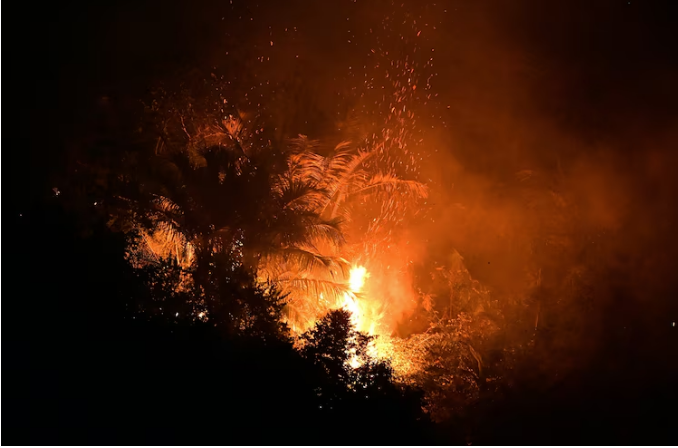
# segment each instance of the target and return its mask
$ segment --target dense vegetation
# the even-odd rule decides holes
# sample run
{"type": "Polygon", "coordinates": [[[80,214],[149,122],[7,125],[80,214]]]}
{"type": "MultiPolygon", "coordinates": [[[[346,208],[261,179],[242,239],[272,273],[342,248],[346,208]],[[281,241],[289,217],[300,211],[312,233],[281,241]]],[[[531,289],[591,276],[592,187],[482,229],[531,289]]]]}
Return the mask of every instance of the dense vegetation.
{"type": "MultiPolygon", "coordinates": [[[[589,306],[585,300],[593,294],[580,277],[570,279],[558,290],[544,291],[540,283],[526,303],[498,302],[469,275],[457,253],[443,266],[419,266],[422,289],[419,318],[429,323],[412,340],[425,338],[423,369],[408,387],[394,380],[389,364],[370,359],[356,370],[348,365],[348,353],[364,356],[369,338],[352,329],[349,315],[342,311],[330,313],[301,338],[303,347],[295,347],[282,318],[286,297],[274,284],[261,284],[252,266],[242,262],[244,252],[214,250],[198,253],[198,267],[187,270],[176,256],[139,266],[129,262],[129,248],[136,240],[137,223],[163,209],[143,190],[151,179],[160,179],[157,152],[141,145],[137,152],[126,149],[120,167],[109,161],[117,146],[108,149],[98,141],[102,154],[79,165],[78,174],[39,197],[33,205],[12,216],[16,238],[26,244],[15,264],[22,267],[16,278],[26,299],[9,310],[25,327],[4,340],[17,361],[11,366],[13,419],[31,443],[255,443],[467,443],[581,441],[595,420],[585,414],[576,431],[566,429],[578,420],[578,396],[570,396],[565,385],[543,395],[550,367],[534,363],[556,348],[559,338],[550,339],[548,328],[566,328],[555,319],[564,306],[589,306]],[[521,320],[535,317],[535,308],[551,318],[546,332],[521,335],[521,320]],[[556,425],[540,412],[551,398],[566,404],[556,425]],[[189,287],[176,289],[189,275],[189,287]],[[37,421],[44,425],[41,431],[32,430],[37,421]],[[198,309],[210,319],[196,318],[198,309]]],[[[214,247],[215,229],[227,227],[232,215],[213,215],[220,209],[199,201],[229,200],[228,189],[237,189],[241,196],[259,187],[264,192],[246,201],[238,225],[255,236],[266,235],[256,218],[264,207],[280,207],[271,191],[270,176],[233,176],[242,185],[205,184],[206,175],[182,181],[195,186],[184,200],[193,215],[183,214],[194,241],[201,238],[214,247]]],[[[636,406],[633,397],[612,396],[603,386],[607,368],[600,368],[599,377],[575,379],[577,390],[587,390],[601,407],[594,416],[601,440],[626,440],[639,434],[617,430],[618,419],[607,411],[620,404],[629,411],[636,406]]],[[[305,234],[305,224],[292,218],[285,230],[305,234]]],[[[206,150],[207,165],[184,170],[209,170],[213,150],[206,150]]],[[[664,420],[652,418],[651,427],[664,429],[664,420]]],[[[624,418],[643,420],[637,409],[624,418]]],[[[116,145],[134,148],[124,137],[116,145]]],[[[312,190],[300,188],[294,193],[303,195],[312,190]]]]}
{"type": "Polygon", "coordinates": [[[581,3],[571,8],[495,2],[457,8],[446,16],[424,4],[346,2],[325,9],[323,1],[263,14],[235,1],[176,6],[171,1],[87,6],[61,4],[29,13],[48,19],[30,31],[39,37],[16,47],[24,58],[14,90],[22,94],[5,125],[5,254],[3,441],[8,444],[648,444],[673,442],[676,358],[675,243],[675,133],[664,135],[675,103],[666,57],[668,18],[648,33],[634,2],[581,3]],[[352,329],[350,315],[295,298],[345,293],[342,254],[370,249],[388,259],[387,244],[352,245],[364,235],[404,240],[395,223],[402,217],[426,242],[423,255],[408,267],[417,307],[393,334],[422,369],[403,383],[390,364],[367,357],[369,337],[352,329]],[[391,133],[391,126],[406,126],[412,142],[426,136],[432,170],[410,178],[412,166],[393,173],[386,161],[374,162],[365,152],[391,133]],[[361,97],[364,59],[380,67],[371,74],[413,94],[397,104],[382,95],[380,82],[364,84],[372,91],[361,97]],[[506,49],[501,26],[488,35],[486,18],[494,14],[520,31],[508,40],[537,42],[506,49]],[[350,194],[370,187],[372,206],[397,197],[379,212],[381,226],[370,226],[365,204],[350,194]],[[436,90],[410,74],[433,60],[428,45],[435,50],[436,90]],[[288,321],[307,321],[309,331],[296,341],[290,337],[288,321]],[[434,39],[432,18],[450,17],[434,39]],[[280,25],[273,44],[268,13],[280,25]],[[364,359],[358,368],[346,366],[353,355],[364,359]],[[219,70],[206,62],[217,51],[219,70]],[[346,42],[343,25],[358,35],[346,42]],[[189,68],[172,79],[171,73],[181,64],[189,68]],[[241,122],[256,132],[241,136],[241,122]],[[337,79],[353,66],[346,82],[337,79]],[[348,233],[347,217],[357,225],[348,233]],[[275,84],[274,77],[295,74],[275,84]]]}

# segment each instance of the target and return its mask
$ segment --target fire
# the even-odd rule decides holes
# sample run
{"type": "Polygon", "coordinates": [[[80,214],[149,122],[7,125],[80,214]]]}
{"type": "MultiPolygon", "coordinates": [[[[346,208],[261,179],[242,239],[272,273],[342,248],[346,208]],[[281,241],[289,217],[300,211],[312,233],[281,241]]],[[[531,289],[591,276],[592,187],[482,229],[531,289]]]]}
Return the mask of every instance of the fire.
{"type": "Polygon", "coordinates": [[[365,280],[368,275],[366,268],[362,266],[356,266],[351,269],[348,283],[350,292],[344,293],[344,298],[343,307],[351,313],[351,319],[354,326],[359,330],[362,330],[364,318],[358,299],[357,294],[359,294],[364,286],[365,280]]]}
{"type": "Polygon", "coordinates": [[[365,280],[368,275],[365,267],[361,266],[357,266],[350,270],[349,285],[352,292],[356,293],[360,292],[363,287],[365,283],[365,280]]]}
{"type": "MultiPolygon", "coordinates": [[[[400,346],[395,344],[393,339],[382,321],[383,314],[378,309],[380,305],[379,301],[365,295],[363,291],[366,281],[370,276],[365,266],[355,266],[350,270],[349,285],[350,291],[344,294],[343,308],[351,312],[351,321],[357,330],[375,337],[368,347],[368,355],[374,358],[390,361],[397,373],[404,374],[412,370],[412,366],[405,358],[400,346]]],[[[360,367],[362,361],[353,355],[348,363],[354,368],[360,367]]]]}
{"type": "MultiPolygon", "coordinates": [[[[358,301],[358,295],[364,286],[366,278],[369,276],[365,267],[361,266],[356,266],[351,269],[348,283],[350,292],[344,293],[344,299],[343,308],[351,313],[351,321],[355,328],[361,330],[364,325],[364,315],[361,309],[360,303],[358,301]]],[[[356,356],[352,356],[348,363],[354,368],[359,367],[362,363],[356,356]]]]}
{"type": "MultiPolygon", "coordinates": [[[[351,268],[348,285],[349,283],[350,292],[344,293],[344,300],[343,307],[351,313],[351,323],[359,330],[363,319],[359,304],[358,305],[356,294],[359,294],[364,285],[367,274],[366,268],[361,266],[351,268]]],[[[355,355],[350,358],[349,363],[355,369],[361,365],[361,362],[355,355]]]]}
{"type": "Polygon", "coordinates": [[[370,276],[367,270],[364,266],[355,266],[351,269],[348,284],[350,292],[344,293],[342,307],[351,313],[351,320],[356,329],[369,335],[375,335],[375,330],[379,323],[379,316],[373,309],[377,304],[373,302],[365,296],[363,289],[366,281],[370,276]]]}

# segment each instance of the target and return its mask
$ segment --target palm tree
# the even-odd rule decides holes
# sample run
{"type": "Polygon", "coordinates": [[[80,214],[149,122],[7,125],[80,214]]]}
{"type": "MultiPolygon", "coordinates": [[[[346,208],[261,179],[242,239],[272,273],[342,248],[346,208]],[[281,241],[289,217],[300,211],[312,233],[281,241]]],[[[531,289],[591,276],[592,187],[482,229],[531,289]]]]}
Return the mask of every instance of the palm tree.
{"type": "Polygon", "coordinates": [[[259,270],[278,283],[291,295],[287,315],[291,321],[297,322],[302,329],[307,328],[319,317],[342,301],[343,295],[351,293],[347,287],[348,259],[353,259],[366,254],[364,249],[367,242],[376,240],[385,223],[397,220],[412,200],[428,196],[426,186],[416,181],[401,179],[394,175],[377,170],[374,164],[367,164],[376,153],[353,148],[348,142],[341,142],[323,156],[319,142],[310,140],[305,135],[291,140],[287,161],[287,169],[283,175],[277,177],[273,185],[278,196],[291,195],[297,190],[314,192],[293,202],[296,213],[300,216],[309,215],[321,221],[306,227],[313,233],[307,233],[299,243],[303,246],[304,252],[299,251],[300,245],[294,248],[298,255],[304,255],[306,260],[295,260],[291,263],[282,260],[278,254],[265,260],[259,270]],[[329,234],[319,235],[318,232],[338,229],[339,223],[344,234],[353,231],[352,245],[339,244],[329,234]],[[354,221],[355,214],[368,215],[372,218],[366,232],[361,230],[354,221]],[[368,213],[376,209],[378,213],[368,213]]]}
{"type": "Polygon", "coordinates": [[[192,132],[193,138],[180,145],[170,145],[162,133],[152,159],[150,175],[144,184],[145,198],[136,198],[145,213],[136,215],[137,242],[130,250],[131,259],[138,266],[171,261],[191,272],[190,280],[205,284],[209,281],[217,254],[227,254],[233,270],[243,267],[262,281],[272,281],[288,288],[317,286],[315,293],[320,293],[323,287],[336,290],[342,287],[337,280],[323,282],[320,278],[322,271],[336,279],[340,279],[348,265],[342,260],[322,253],[327,247],[336,252],[344,242],[338,219],[323,219],[317,211],[320,205],[326,202],[325,193],[317,184],[301,181],[289,164],[278,174],[268,155],[252,145],[240,120],[232,118],[217,125],[207,126],[192,132]],[[282,270],[299,273],[296,277],[286,276],[282,270]]]}
{"type": "Polygon", "coordinates": [[[427,197],[427,187],[420,182],[402,179],[391,173],[379,170],[375,164],[367,165],[377,154],[376,152],[352,148],[350,142],[341,142],[325,157],[316,152],[317,142],[310,141],[304,135],[292,140],[292,151],[289,164],[295,168],[296,179],[314,185],[325,193],[323,202],[319,204],[320,215],[327,219],[341,218],[350,222],[351,213],[361,199],[371,198],[386,205],[384,213],[395,213],[410,205],[406,199],[427,197]],[[392,199],[394,194],[398,199],[392,199]]]}
{"type": "Polygon", "coordinates": [[[205,283],[213,270],[215,253],[228,254],[234,269],[241,266],[250,271],[261,282],[272,282],[288,296],[287,316],[289,321],[302,323],[301,329],[307,328],[347,293],[348,260],[363,252],[366,241],[375,241],[387,222],[397,220],[411,199],[426,197],[426,187],[419,182],[404,180],[375,168],[373,152],[353,148],[346,142],[340,143],[323,156],[318,143],[303,136],[292,140],[288,148],[278,149],[262,144],[260,134],[251,131],[255,126],[238,117],[201,124],[190,114],[181,111],[162,122],[148,177],[144,183],[146,213],[137,214],[136,228],[140,237],[131,258],[138,263],[162,263],[172,258],[176,264],[191,272],[190,279],[205,283]],[[364,216],[368,204],[375,216],[364,231],[356,224],[355,215],[364,216]],[[363,235],[352,237],[350,245],[346,245],[344,235],[350,230],[363,235]]]}

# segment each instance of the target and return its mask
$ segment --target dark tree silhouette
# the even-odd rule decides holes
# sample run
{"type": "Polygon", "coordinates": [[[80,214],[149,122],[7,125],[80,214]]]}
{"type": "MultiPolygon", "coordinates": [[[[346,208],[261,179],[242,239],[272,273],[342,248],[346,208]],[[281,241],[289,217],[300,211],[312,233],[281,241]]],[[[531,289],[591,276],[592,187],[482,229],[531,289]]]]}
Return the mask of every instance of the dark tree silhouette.
{"type": "Polygon", "coordinates": [[[427,440],[424,431],[428,421],[422,412],[421,394],[416,390],[396,384],[392,371],[387,362],[369,356],[369,343],[374,338],[356,331],[352,326],[350,313],[344,310],[336,310],[329,313],[301,338],[303,345],[301,353],[316,369],[319,382],[315,387],[317,408],[331,424],[348,429],[342,433],[334,433],[332,437],[339,443],[347,444],[382,443],[402,444],[408,441],[415,443],[427,440]]]}

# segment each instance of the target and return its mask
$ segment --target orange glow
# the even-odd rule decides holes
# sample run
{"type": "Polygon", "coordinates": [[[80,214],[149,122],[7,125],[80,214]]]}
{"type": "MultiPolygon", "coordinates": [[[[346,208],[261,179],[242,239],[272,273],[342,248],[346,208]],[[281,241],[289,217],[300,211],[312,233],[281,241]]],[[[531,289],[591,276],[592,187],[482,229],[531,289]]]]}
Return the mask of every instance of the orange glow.
{"type": "Polygon", "coordinates": [[[362,266],[352,268],[350,273],[349,284],[352,292],[359,293],[365,283],[365,278],[367,277],[367,273],[366,268],[362,266]]]}
{"type": "Polygon", "coordinates": [[[359,331],[362,329],[364,322],[364,316],[357,296],[361,291],[365,283],[365,280],[368,275],[365,267],[361,266],[351,268],[348,285],[349,283],[350,292],[344,293],[343,299],[343,307],[351,313],[351,320],[353,324],[359,331]]]}
{"type": "MultiPolygon", "coordinates": [[[[365,280],[369,275],[365,267],[361,266],[356,266],[351,269],[348,284],[351,291],[344,294],[343,308],[351,313],[351,322],[357,330],[362,331],[367,323],[361,306],[366,304],[359,302],[358,295],[365,284],[365,280]]],[[[352,356],[348,363],[354,368],[359,367],[362,363],[356,356],[352,356]]],[[[371,356],[377,355],[372,349],[371,356]]],[[[371,323],[370,327],[374,328],[374,323],[371,323]]]]}
{"type": "MultiPolygon", "coordinates": [[[[414,364],[409,360],[409,356],[404,350],[402,340],[390,336],[393,330],[385,319],[384,306],[383,302],[385,295],[377,296],[365,293],[366,282],[371,276],[364,266],[354,266],[350,271],[348,284],[351,292],[344,293],[342,307],[351,313],[351,320],[356,330],[375,337],[368,347],[368,355],[374,358],[390,361],[397,375],[404,376],[411,374],[416,369],[414,364]]],[[[352,368],[357,368],[363,363],[354,356],[348,361],[352,368]]]]}

